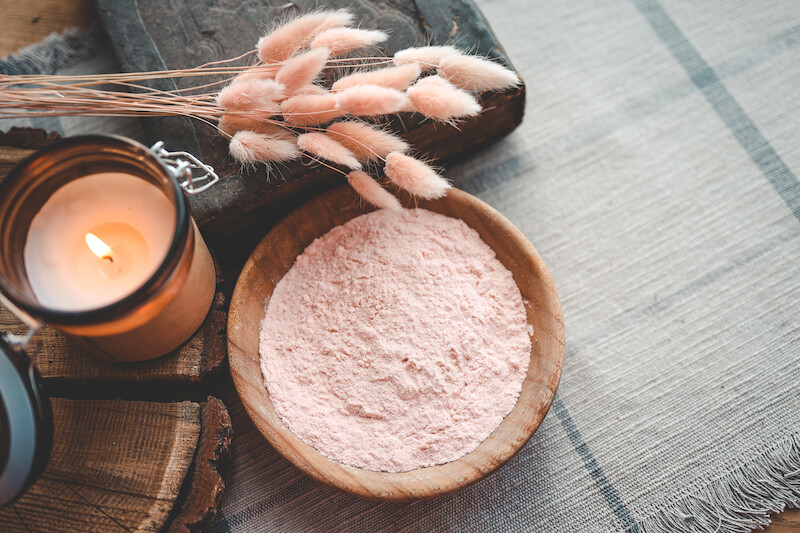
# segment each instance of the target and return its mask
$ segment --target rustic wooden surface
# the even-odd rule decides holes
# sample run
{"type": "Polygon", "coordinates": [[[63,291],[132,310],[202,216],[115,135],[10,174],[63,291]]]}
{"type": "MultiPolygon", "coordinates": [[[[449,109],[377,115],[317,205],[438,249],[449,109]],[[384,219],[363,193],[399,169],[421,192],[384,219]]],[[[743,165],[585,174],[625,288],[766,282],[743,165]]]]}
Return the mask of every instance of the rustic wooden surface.
{"type": "Polygon", "coordinates": [[[216,464],[227,451],[230,440],[230,422],[219,400],[211,398],[202,405],[194,402],[165,403],[111,400],[72,400],[55,398],[51,400],[55,430],[51,458],[41,478],[13,505],[0,510],[0,531],[25,533],[54,531],[104,532],[120,529],[131,531],[194,531],[204,522],[198,511],[215,506],[223,481],[216,471],[216,464]],[[187,503],[175,519],[171,519],[174,506],[187,503]],[[227,435],[219,434],[227,423],[227,435]],[[184,494],[184,487],[190,487],[191,492],[184,494]]]}
{"type": "MultiPolygon", "coordinates": [[[[46,327],[40,332],[41,354],[37,361],[37,367],[45,381],[100,383],[123,381],[196,383],[206,379],[218,369],[226,355],[225,334],[226,312],[226,302],[222,292],[223,278],[218,267],[218,288],[214,303],[202,327],[179,349],[163,357],[154,360],[126,365],[120,365],[91,356],[52,328],[46,327]]],[[[56,135],[47,135],[41,130],[15,129],[7,133],[0,133],[0,182],[17,162],[38,148],[58,139],[56,135]]],[[[0,306],[0,331],[22,333],[26,328],[7,310],[0,306]]]]}
{"type": "MultiPolygon", "coordinates": [[[[265,25],[274,19],[317,7],[316,0],[256,2],[223,1],[165,2],[154,0],[96,0],[102,21],[110,36],[123,69],[133,71],[191,67],[211,61],[234,57],[253,48],[265,25]]],[[[199,154],[224,177],[224,183],[216,187],[213,194],[201,194],[192,198],[193,211],[206,238],[219,251],[233,244],[229,236],[236,235],[235,246],[253,246],[270,225],[312,194],[341,183],[342,175],[320,165],[311,166],[295,161],[267,179],[263,164],[245,176],[228,154],[227,141],[210,126],[183,118],[143,120],[143,125],[151,141],[163,140],[174,149],[185,149],[199,154]]],[[[352,9],[363,27],[388,29],[391,37],[380,51],[389,54],[406,47],[429,42],[436,44],[455,42],[510,64],[500,45],[472,0],[449,2],[438,0],[329,0],[324,7],[352,9]]],[[[480,116],[466,121],[457,129],[421,119],[419,115],[405,114],[393,124],[419,152],[440,159],[449,158],[510,132],[521,122],[524,109],[525,88],[521,87],[502,93],[486,93],[481,97],[485,110],[480,116]]],[[[158,89],[187,88],[197,83],[190,78],[157,81],[158,89]]]]}
{"type": "MultiPolygon", "coordinates": [[[[529,369],[517,404],[496,430],[476,450],[454,462],[403,473],[382,473],[344,466],[326,457],[294,436],[277,416],[265,390],[260,369],[259,345],[260,323],[265,301],[269,301],[274,288],[308,244],[334,227],[368,211],[350,187],[344,186],[323,194],[303,205],[275,226],[261,242],[248,260],[236,285],[229,312],[228,335],[231,373],[243,405],[258,428],[278,451],[307,474],[318,480],[359,496],[387,500],[405,500],[437,496],[451,492],[477,481],[513,457],[539,427],[551,405],[560,379],[564,352],[564,324],[557,292],[546,267],[533,246],[515,226],[493,208],[470,194],[454,189],[444,199],[419,202],[420,207],[465,220],[495,252],[499,260],[511,271],[524,299],[533,303],[527,307],[528,320],[534,330],[529,369]]],[[[408,206],[415,200],[407,198],[408,206]]]]}
{"type": "Polygon", "coordinates": [[[209,397],[200,406],[202,428],[185,498],[179,509],[178,514],[171,521],[168,529],[169,533],[180,533],[197,531],[211,523],[221,502],[225,486],[224,477],[220,470],[225,468],[229,460],[232,435],[231,419],[225,406],[218,398],[209,397]]]}
{"type": "MultiPolygon", "coordinates": [[[[0,13],[4,13],[4,31],[0,33],[0,55],[11,53],[24,46],[35,43],[52,31],[59,31],[72,26],[89,27],[94,21],[96,16],[90,0],[29,0],[25,3],[14,0],[0,0],[0,13]]],[[[763,531],[767,533],[800,533],[800,510],[789,510],[774,516],[770,526],[763,531]]]]}
{"type": "MultiPolygon", "coordinates": [[[[0,511],[0,531],[52,531],[56,522],[63,531],[105,531],[119,527],[134,531],[197,531],[213,519],[225,486],[218,468],[228,461],[232,425],[223,402],[210,396],[206,402],[165,403],[54,399],[54,445],[52,459],[42,478],[12,507],[0,511]]],[[[36,363],[48,390],[75,392],[84,399],[125,390],[130,395],[178,397],[174,385],[204,382],[217,371],[226,355],[225,330],[226,314],[219,276],[218,295],[202,328],[176,352],[152,361],[132,364],[115,364],[90,356],[50,327],[36,334],[42,345],[36,363]],[[163,390],[155,391],[146,385],[163,385],[163,390]]],[[[0,181],[17,161],[59,137],[37,130],[15,130],[0,134],[0,181]]],[[[8,310],[0,308],[0,331],[20,333],[25,329],[8,310]]]]}
{"type": "Polygon", "coordinates": [[[88,27],[97,21],[97,15],[91,0],[38,0],[23,2],[16,0],[0,0],[0,14],[2,14],[2,31],[0,31],[0,58],[23,47],[37,42],[53,32],[59,32],[71,27],[88,27]]]}

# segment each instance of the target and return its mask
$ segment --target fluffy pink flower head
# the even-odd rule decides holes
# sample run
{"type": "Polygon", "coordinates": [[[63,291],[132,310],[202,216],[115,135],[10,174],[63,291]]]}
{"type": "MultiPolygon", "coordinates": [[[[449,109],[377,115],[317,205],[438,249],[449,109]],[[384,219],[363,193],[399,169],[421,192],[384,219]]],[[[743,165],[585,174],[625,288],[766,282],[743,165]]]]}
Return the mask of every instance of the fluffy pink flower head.
{"type": "Polygon", "coordinates": [[[385,172],[392,182],[412,195],[426,199],[432,199],[439,198],[445,195],[451,186],[449,182],[436,173],[433,168],[421,161],[406,155],[397,152],[389,154],[386,158],[385,172]]]}
{"type": "Polygon", "coordinates": [[[317,157],[354,169],[361,169],[361,165],[351,151],[335,140],[323,133],[317,132],[312,132],[299,135],[297,139],[297,145],[303,150],[317,157]]]}
{"type": "Polygon", "coordinates": [[[273,79],[280,67],[280,65],[265,65],[262,64],[249,67],[246,71],[239,74],[234,78],[233,82],[239,81],[273,79]]]}
{"type": "Polygon", "coordinates": [[[313,84],[310,84],[303,86],[295,91],[294,95],[306,95],[313,94],[318,95],[325,94],[329,94],[329,91],[323,87],[313,84]]]}
{"type": "Polygon", "coordinates": [[[371,71],[359,72],[343,77],[336,81],[332,86],[332,91],[340,91],[358,85],[368,84],[391,88],[403,91],[408,88],[410,84],[420,76],[421,72],[419,65],[415,64],[407,64],[407,65],[385,68],[371,71]]]}
{"type": "Polygon", "coordinates": [[[343,10],[336,11],[324,11],[302,15],[279,26],[258,41],[257,48],[260,60],[265,63],[274,63],[284,61],[293,55],[301,48],[310,43],[315,36],[321,32],[329,29],[346,26],[352,23],[353,15],[343,10]]]}
{"type": "Polygon", "coordinates": [[[429,118],[444,121],[474,116],[480,113],[481,107],[474,95],[456,87],[448,81],[435,75],[421,79],[412,87],[407,90],[407,94],[415,109],[429,118]]]}
{"type": "Polygon", "coordinates": [[[385,189],[374,179],[363,171],[356,170],[349,173],[347,177],[348,182],[352,187],[364,200],[378,208],[399,211],[403,209],[399,201],[395,196],[385,189]]]}
{"type": "Polygon", "coordinates": [[[404,109],[408,101],[407,95],[403,92],[390,88],[373,85],[357,85],[339,92],[338,95],[339,107],[347,113],[356,116],[373,116],[396,113],[404,109]]]}
{"type": "Polygon", "coordinates": [[[336,140],[351,151],[358,159],[363,161],[386,157],[390,152],[406,152],[410,146],[405,141],[396,135],[372,125],[360,121],[350,120],[332,123],[327,129],[328,135],[336,140]]]}
{"type": "Polygon", "coordinates": [[[248,111],[259,112],[264,116],[269,116],[278,112],[279,108],[277,101],[284,97],[284,86],[271,79],[242,79],[234,81],[220,92],[217,97],[217,102],[221,108],[227,111],[248,111]]]}
{"type": "Polygon", "coordinates": [[[405,49],[399,51],[394,54],[394,63],[397,65],[403,65],[412,63],[420,66],[423,71],[428,71],[437,68],[442,58],[451,55],[456,55],[461,54],[459,50],[452,46],[425,46],[405,49]]]}
{"type": "Polygon", "coordinates": [[[220,116],[218,128],[229,135],[233,135],[240,131],[252,131],[258,133],[274,135],[287,134],[286,130],[272,123],[249,114],[229,114],[220,116]]]}
{"type": "Polygon", "coordinates": [[[284,101],[281,106],[281,111],[284,118],[289,123],[300,126],[315,125],[327,122],[344,114],[338,107],[335,95],[329,93],[325,94],[304,94],[294,96],[284,101]]]}
{"type": "Polygon", "coordinates": [[[385,41],[388,37],[387,33],[377,30],[365,30],[353,28],[334,28],[321,33],[314,38],[310,45],[311,49],[320,48],[325,48],[329,50],[331,57],[336,57],[361,48],[373,45],[385,41]]]}
{"type": "Polygon", "coordinates": [[[238,161],[245,164],[254,164],[258,162],[279,162],[291,160],[299,157],[300,151],[296,143],[292,140],[264,135],[249,131],[240,131],[234,135],[229,146],[229,150],[232,156],[238,161]]]}
{"type": "Polygon", "coordinates": [[[459,55],[451,55],[443,58],[439,64],[438,74],[455,85],[467,90],[474,91],[490,90],[497,91],[514,87],[520,84],[520,79],[514,72],[495,62],[475,56],[459,55]]]}
{"type": "Polygon", "coordinates": [[[286,61],[277,73],[275,79],[285,87],[285,92],[286,96],[290,96],[294,95],[296,91],[312,83],[319,75],[325,66],[328,56],[328,50],[324,48],[319,48],[298,55],[286,61]]]}

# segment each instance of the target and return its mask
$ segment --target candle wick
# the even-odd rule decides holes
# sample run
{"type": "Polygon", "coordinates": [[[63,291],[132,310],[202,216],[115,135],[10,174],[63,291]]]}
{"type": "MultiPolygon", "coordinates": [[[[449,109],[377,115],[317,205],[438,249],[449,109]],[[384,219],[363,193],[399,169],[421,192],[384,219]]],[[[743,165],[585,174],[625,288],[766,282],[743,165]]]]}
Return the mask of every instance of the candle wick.
{"type": "Polygon", "coordinates": [[[116,263],[112,254],[111,253],[107,253],[102,256],[102,259],[108,261],[111,269],[113,272],[117,274],[121,272],[121,270],[120,266],[116,263]]]}

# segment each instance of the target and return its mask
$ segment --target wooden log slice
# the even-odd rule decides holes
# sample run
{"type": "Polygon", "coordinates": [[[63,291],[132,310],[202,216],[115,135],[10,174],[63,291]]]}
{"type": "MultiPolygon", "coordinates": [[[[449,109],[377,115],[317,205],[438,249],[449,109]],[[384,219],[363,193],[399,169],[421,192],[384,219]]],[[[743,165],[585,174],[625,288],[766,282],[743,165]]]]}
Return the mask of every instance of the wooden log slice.
{"type": "Polygon", "coordinates": [[[186,496],[176,517],[171,521],[168,529],[169,533],[177,533],[198,531],[211,523],[221,502],[225,486],[223,472],[230,459],[230,449],[232,437],[231,417],[222,401],[214,397],[208,397],[207,401],[201,404],[201,414],[202,430],[186,496]]]}
{"type": "Polygon", "coordinates": [[[53,409],[54,433],[53,449],[50,460],[42,476],[17,502],[0,510],[0,532],[68,531],[101,532],[118,530],[139,531],[194,531],[213,517],[224,484],[217,470],[218,462],[227,456],[231,431],[228,414],[221,402],[214,397],[202,404],[191,402],[166,403],[111,400],[74,400],[55,398],[50,401],[53,409]]]}

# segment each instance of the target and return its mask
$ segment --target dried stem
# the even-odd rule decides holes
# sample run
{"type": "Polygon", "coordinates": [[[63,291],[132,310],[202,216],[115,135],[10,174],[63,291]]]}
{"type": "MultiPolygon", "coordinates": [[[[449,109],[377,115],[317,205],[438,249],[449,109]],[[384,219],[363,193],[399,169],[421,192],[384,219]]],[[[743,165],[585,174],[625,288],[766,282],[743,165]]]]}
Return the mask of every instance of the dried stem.
{"type": "MultiPolygon", "coordinates": [[[[506,88],[520,82],[514,73],[481,57],[465,56],[451,46],[412,48],[397,53],[396,57],[374,56],[325,58],[326,54],[361,48],[373,38],[386,38],[384,33],[343,28],[352,18],[337,11],[314,13],[265,37],[276,47],[261,46],[232,58],[208,62],[193,68],[145,72],[80,75],[0,75],[0,118],[63,116],[147,117],[160,116],[184,116],[209,124],[231,141],[231,153],[245,163],[268,157],[280,162],[296,157],[305,146],[309,159],[347,177],[348,173],[321,159],[321,155],[351,168],[361,168],[357,158],[385,163],[386,174],[398,185],[424,198],[443,194],[448,185],[430,166],[405,154],[409,146],[396,136],[369,126],[347,125],[320,127],[335,118],[357,116],[381,117],[385,114],[411,110],[448,124],[479,113],[481,107],[471,91],[506,88]],[[367,72],[351,77],[333,92],[313,84],[320,68],[335,72],[367,72]],[[167,90],[147,86],[149,81],[179,79],[184,87],[167,90]],[[421,68],[407,76],[401,65],[416,62],[421,68]],[[300,57],[310,58],[308,69],[297,62],[300,57]],[[418,80],[421,72],[440,74],[418,80]],[[316,37],[329,28],[326,39],[316,37]],[[308,125],[293,124],[294,117],[308,125]],[[252,61],[257,54],[265,60],[252,61]],[[397,69],[382,68],[397,64],[397,69]],[[286,57],[282,62],[269,60],[286,57]]],[[[360,191],[377,191],[363,172],[357,176],[360,191]]]]}

